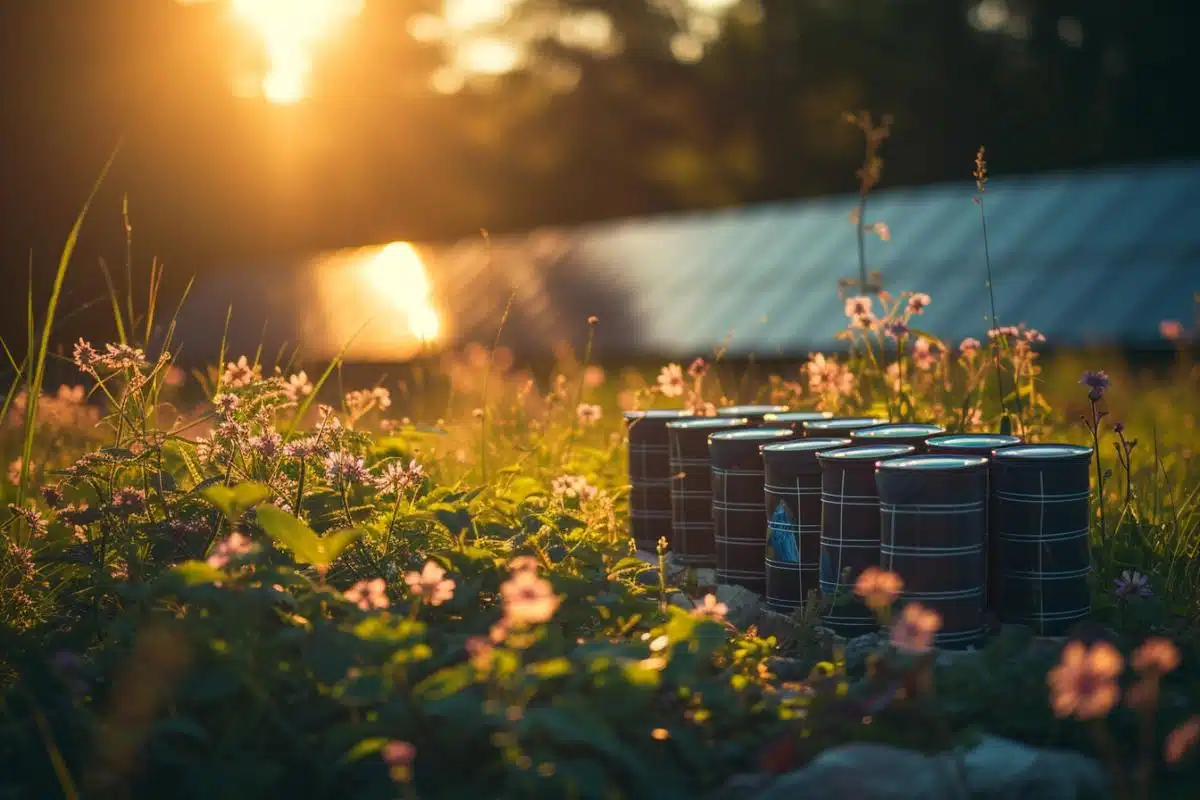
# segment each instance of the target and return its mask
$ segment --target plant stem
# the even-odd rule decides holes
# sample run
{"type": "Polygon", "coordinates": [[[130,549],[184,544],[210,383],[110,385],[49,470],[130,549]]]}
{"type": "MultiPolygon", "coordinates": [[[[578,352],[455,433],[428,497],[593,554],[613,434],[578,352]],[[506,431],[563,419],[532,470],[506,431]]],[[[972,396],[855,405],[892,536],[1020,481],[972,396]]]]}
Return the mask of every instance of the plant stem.
{"type": "Polygon", "coordinates": [[[1117,797],[1126,798],[1130,796],[1127,784],[1127,778],[1120,757],[1120,753],[1104,720],[1094,720],[1090,729],[1098,747],[1108,765],[1111,772],[1117,797]]]}
{"type": "Polygon", "coordinates": [[[1105,511],[1104,484],[1104,478],[1100,454],[1099,433],[1100,415],[1097,408],[1097,400],[1091,400],[1092,412],[1092,421],[1089,427],[1092,434],[1095,465],[1097,480],[1097,501],[1099,512],[1102,538],[1107,538],[1107,531],[1105,511]]]}

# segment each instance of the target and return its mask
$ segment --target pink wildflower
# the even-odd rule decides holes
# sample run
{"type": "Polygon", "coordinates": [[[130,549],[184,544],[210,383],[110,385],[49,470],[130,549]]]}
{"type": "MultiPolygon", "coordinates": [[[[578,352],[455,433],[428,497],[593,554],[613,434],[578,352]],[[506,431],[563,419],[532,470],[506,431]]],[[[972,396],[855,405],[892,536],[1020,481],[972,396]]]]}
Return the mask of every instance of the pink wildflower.
{"type": "Polygon", "coordinates": [[[931,369],[937,362],[937,349],[935,344],[924,337],[917,337],[913,344],[912,357],[914,365],[920,370],[927,371],[931,369]]]}
{"type": "Polygon", "coordinates": [[[500,588],[505,608],[505,616],[509,623],[516,626],[546,622],[553,616],[560,603],[560,598],[554,593],[553,588],[549,582],[528,571],[515,572],[500,588]]]}
{"type": "Polygon", "coordinates": [[[1182,338],[1184,331],[1184,327],[1179,321],[1171,320],[1163,320],[1159,326],[1159,331],[1162,337],[1169,341],[1176,341],[1182,338]]]}
{"type": "Polygon", "coordinates": [[[592,365],[586,368],[583,375],[584,385],[590,388],[596,388],[602,385],[605,379],[605,372],[603,368],[595,365],[592,365]]]}
{"type": "Polygon", "coordinates": [[[892,623],[890,642],[893,646],[899,650],[911,653],[926,653],[932,646],[934,634],[943,626],[940,614],[917,603],[910,603],[905,606],[902,615],[892,623]]]}
{"type": "Polygon", "coordinates": [[[389,767],[389,776],[397,783],[406,783],[412,779],[412,766],[416,753],[416,748],[410,743],[406,741],[393,740],[385,744],[381,751],[381,757],[389,767]]]}
{"type": "Polygon", "coordinates": [[[563,475],[553,479],[551,488],[554,495],[560,497],[577,498],[582,501],[596,498],[600,491],[588,482],[586,477],[578,475],[563,475]]]}
{"type": "Polygon", "coordinates": [[[1191,717],[1174,730],[1168,735],[1164,745],[1164,759],[1170,764],[1175,764],[1181,760],[1200,738],[1200,715],[1191,717]]]}
{"type": "Polygon", "coordinates": [[[684,380],[682,367],[676,363],[672,363],[663,367],[657,379],[658,390],[666,397],[680,397],[684,391],[684,380]]]}
{"type": "Polygon", "coordinates": [[[1089,647],[1079,641],[1070,641],[1063,650],[1060,663],[1047,674],[1047,681],[1051,691],[1051,701],[1056,716],[1063,717],[1074,716],[1082,720],[1105,717],[1115,704],[1119,695],[1116,679],[1123,670],[1123,659],[1117,649],[1107,642],[1099,642],[1089,647]]]}
{"type": "Polygon", "coordinates": [[[898,597],[903,588],[903,582],[899,576],[893,572],[883,570],[877,567],[872,566],[866,568],[859,576],[855,584],[855,594],[862,598],[868,607],[878,610],[890,607],[898,597]]]}
{"type": "Polygon", "coordinates": [[[584,425],[591,425],[598,421],[602,415],[602,410],[600,406],[593,404],[581,403],[577,408],[577,416],[580,422],[584,425]]]}
{"type": "Polygon", "coordinates": [[[261,367],[257,364],[250,364],[244,354],[235,362],[227,363],[226,367],[221,380],[221,385],[233,388],[239,388],[247,386],[261,378],[261,367]]]}
{"type": "Polygon", "coordinates": [[[1180,656],[1178,649],[1171,641],[1161,637],[1150,637],[1132,654],[1131,664],[1137,672],[1148,673],[1161,676],[1171,672],[1179,666],[1180,656]]]}
{"type": "Polygon", "coordinates": [[[137,369],[146,365],[146,358],[143,350],[124,344],[115,345],[110,343],[105,345],[105,353],[98,358],[99,363],[112,370],[137,369]]]}
{"type": "Polygon", "coordinates": [[[90,343],[80,338],[74,346],[73,351],[73,361],[79,370],[89,373],[93,372],[96,365],[100,360],[100,356],[90,343]]]}
{"type": "Polygon", "coordinates": [[[249,553],[254,548],[251,539],[239,533],[232,533],[229,537],[218,543],[207,559],[209,565],[218,569],[224,569],[232,559],[249,553]]]}
{"type": "Polygon", "coordinates": [[[851,319],[863,316],[873,316],[873,310],[872,299],[868,296],[864,296],[860,295],[847,298],[844,305],[844,311],[846,316],[851,319]]]}
{"type": "Polygon", "coordinates": [[[370,580],[357,582],[344,593],[344,597],[355,604],[361,609],[365,611],[376,609],[385,609],[389,607],[390,603],[386,590],[386,584],[382,577],[370,580]]]}
{"type": "Polygon", "coordinates": [[[694,616],[704,618],[718,619],[719,620],[724,619],[728,611],[728,606],[724,603],[719,601],[715,595],[710,593],[705,595],[700,604],[694,607],[690,613],[694,616]]]}
{"type": "Polygon", "coordinates": [[[910,314],[922,314],[927,306],[931,303],[931,299],[929,295],[925,293],[914,293],[908,297],[907,309],[910,314]]]}
{"type": "Polygon", "coordinates": [[[298,402],[301,397],[305,397],[312,393],[313,387],[306,373],[302,370],[287,377],[283,382],[282,389],[283,393],[288,400],[292,402],[298,402]]]}
{"type": "Polygon", "coordinates": [[[405,581],[413,595],[421,598],[428,604],[432,606],[439,606],[453,597],[456,583],[451,579],[447,578],[445,570],[435,562],[428,560],[421,572],[408,572],[405,576],[405,581]]]}

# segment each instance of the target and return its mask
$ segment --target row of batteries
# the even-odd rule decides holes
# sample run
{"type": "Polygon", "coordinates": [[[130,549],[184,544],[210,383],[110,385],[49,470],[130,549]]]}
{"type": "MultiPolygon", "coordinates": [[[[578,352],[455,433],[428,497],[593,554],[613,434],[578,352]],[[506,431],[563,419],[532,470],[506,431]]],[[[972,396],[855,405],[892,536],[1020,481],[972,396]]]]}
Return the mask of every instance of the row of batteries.
{"type": "Polygon", "coordinates": [[[640,549],[652,549],[665,537],[675,563],[714,570],[716,584],[737,584],[764,596],[768,607],[787,614],[799,609],[816,593],[826,600],[822,623],[842,637],[876,630],[875,614],[849,597],[859,574],[872,565],[897,573],[904,584],[900,602],[917,601],[939,612],[944,622],[936,644],[949,648],[976,646],[995,622],[1028,625],[1039,635],[1060,636],[1090,614],[1089,487],[1092,448],[1068,444],[1023,442],[1019,437],[993,433],[948,434],[942,427],[756,405],[720,408],[716,417],[695,417],[683,409],[631,411],[624,414],[629,436],[630,515],[633,535],[640,549]]]}

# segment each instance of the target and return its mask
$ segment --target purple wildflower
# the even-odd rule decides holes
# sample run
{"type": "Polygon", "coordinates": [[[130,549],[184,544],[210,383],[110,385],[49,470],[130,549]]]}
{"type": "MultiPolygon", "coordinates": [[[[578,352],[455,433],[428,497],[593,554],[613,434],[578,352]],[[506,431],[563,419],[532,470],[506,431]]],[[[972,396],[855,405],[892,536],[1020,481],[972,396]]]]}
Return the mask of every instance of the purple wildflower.
{"type": "Polygon", "coordinates": [[[56,509],[61,507],[64,501],[64,496],[61,487],[57,484],[48,484],[41,487],[40,493],[45,503],[52,508],[56,509]]]}
{"type": "Polygon", "coordinates": [[[1114,591],[1118,598],[1123,599],[1152,597],[1153,593],[1150,587],[1148,576],[1136,571],[1124,570],[1121,575],[1114,582],[1114,591]]]}
{"type": "Polygon", "coordinates": [[[114,491],[112,503],[113,507],[127,513],[131,513],[141,509],[145,503],[145,493],[141,490],[129,487],[122,487],[114,491]]]}
{"type": "Polygon", "coordinates": [[[229,418],[240,405],[240,400],[236,395],[228,393],[218,393],[212,400],[213,404],[224,417],[229,418]]]}
{"type": "Polygon", "coordinates": [[[1105,371],[1085,371],[1080,379],[1079,384],[1089,387],[1089,398],[1092,402],[1096,402],[1103,396],[1104,392],[1110,385],[1110,381],[1105,371]]]}
{"type": "Polygon", "coordinates": [[[277,432],[273,430],[269,430],[260,435],[250,437],[248,441],[249,447],[261,456],[268,459],[273,458],[279,454],[282,448],[282,436],[277,432]]]}
{"type": "Polygon", "coordinates": [[[24,519],[29,526],[33,535],[38,535],[45,534],[47,530],[47,524],[44,517],[36,508],[31,505],[26,508],[13,504],[9,504],[8,509],[13,515],[24,519]]]}
{"type": "Polygon", "coordinates": [[[398,494],[419,483],[424,475],[423,467],[413,459],[407,467],[399,461],[391,461],[384,465],[380,475],[373,481],[381,494],[398,494]]]}
{"type": "Polygon", "coordinates": [[[329,454],[325,459],[325,466],[326,478],[331,484],[344,485],[366,483],[370,477],[364,463],[364,458],[342,451],[337,451],[329,454]]]}
{"type": "Polygon", "coordinates": [[[291,458],[300,459],[310,458],[320,454],[324,449],[317,437],[310,436],[287,443],[283,448],[284,455],[291,458]]]}

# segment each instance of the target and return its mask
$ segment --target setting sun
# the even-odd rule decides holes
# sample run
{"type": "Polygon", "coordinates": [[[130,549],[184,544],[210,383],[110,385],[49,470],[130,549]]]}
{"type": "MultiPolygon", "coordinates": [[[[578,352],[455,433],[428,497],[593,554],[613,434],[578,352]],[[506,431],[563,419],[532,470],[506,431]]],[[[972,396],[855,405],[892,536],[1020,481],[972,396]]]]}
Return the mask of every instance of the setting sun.
{"type": "Polygon", "coordinates": [[[363,277],[375,295],[391,306],[392,311],[401,315],[406,319],[409,332],[413,338],[423,342],[429,342],[437,338],[440,331],[439,317],[432,304],[432,288],[425,265],[411,244],[404,242],[394,242],[387,245],[362,265],[361,269],[363,277]]]}
{"type": "Polygon", "coordinates": [[[445,338],[446,329],[435,300],[435,288],[423,259],[418,250],[406,241],[327,253],[310,263],[314,300],[312,312],[303,327],[302,338],[322,357],[327,357],[347,346],[347,357],[367,361],[406,360],[417,356],[445,338]]]}
{"type": "Polygon", "coordinates": [[[314,48],[346,22],[360,14],[364,0],[230,0],[230,9],[236,19],[250,28],[261,38],[268,66],[261,80],[261,92],[268,101],[278,104],[297,103],[309,94],[314,48]]]}

